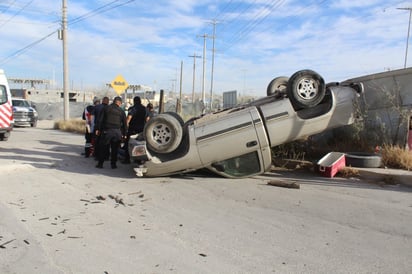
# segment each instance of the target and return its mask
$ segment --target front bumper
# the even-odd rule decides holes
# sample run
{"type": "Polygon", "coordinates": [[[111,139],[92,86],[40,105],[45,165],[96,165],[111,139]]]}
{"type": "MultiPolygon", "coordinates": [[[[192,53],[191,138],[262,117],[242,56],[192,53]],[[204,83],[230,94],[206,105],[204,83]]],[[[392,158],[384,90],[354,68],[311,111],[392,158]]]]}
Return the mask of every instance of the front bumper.
{"type": "Polygon", "coordinates": [[[38,116],[30,112],[15,112],[13,113],[14,119],[14,125],[17,126],[24,126],[31,125],[36,123],[38,119],[38,116]]]}

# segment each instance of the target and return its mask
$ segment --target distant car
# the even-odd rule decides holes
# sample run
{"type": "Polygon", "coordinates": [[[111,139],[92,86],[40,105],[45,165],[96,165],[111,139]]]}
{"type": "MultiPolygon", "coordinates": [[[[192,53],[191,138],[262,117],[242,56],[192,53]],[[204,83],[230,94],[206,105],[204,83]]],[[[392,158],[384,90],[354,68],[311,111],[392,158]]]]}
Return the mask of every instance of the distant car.
{"type": "Polygon", "coordinates": [[[12,98],[13,111],[14,121],[14,126],[26,126],[37,127],[38,115],[34,105],[31,104],[28,100],[17,98],[12,98]]]}
{"type": "Polygon", "coordinates": [[[337,83],[325,85],[324,79],[316,72],[309,70],[302,70],[297,72],[290,77],[278,77],[272,80],[267,89],[267,96],[247,104],[193,118],[184,123],[181,117],[175,113],[161,113],[149,120],[144,129],[144,133],[129,141],[129,149],[132,161],[136,162],[138,166],[134,169],[138,176],[163,176],[194,171],[199,169],[206,168],[222,176],[230,178],[241,178],[261,174],[270,169],[272,162],[271,147],[286,143],[333,128],[351,124],[355,121],[356,105],[356,100],[363,87],[360,83],[344,86],[337,83]]]}

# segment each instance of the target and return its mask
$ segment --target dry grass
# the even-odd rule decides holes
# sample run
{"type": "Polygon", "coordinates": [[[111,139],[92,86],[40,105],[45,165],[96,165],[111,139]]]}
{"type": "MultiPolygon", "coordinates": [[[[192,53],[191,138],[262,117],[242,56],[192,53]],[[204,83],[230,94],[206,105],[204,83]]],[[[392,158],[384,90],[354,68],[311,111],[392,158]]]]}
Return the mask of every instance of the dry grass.
{"type": "Polygon", "coordinates": [[[62,120],[55,121],[54,125],[54,129],[58,129],[63,131],[79,133],[85,134],[85,121],[81,119],[72,119],[74,120],[70,120],[66,121],[62,120]]]}
{"type": "Polygon", "coordinates": [[[344,167],[340,169],[337,176],[347,178],[358,177],[360,174],[359,170],[356,169],[351,167],[344,167]]]}
{"type": "Polygon", "coordinates": [[[398,146],[391,145],[387,145],[382,148],[381,152],[382,156],[382,161],[385,166],[392,168],[403,169],[408,170],[412,170],[412,151],[407,150],[398,146]]]}

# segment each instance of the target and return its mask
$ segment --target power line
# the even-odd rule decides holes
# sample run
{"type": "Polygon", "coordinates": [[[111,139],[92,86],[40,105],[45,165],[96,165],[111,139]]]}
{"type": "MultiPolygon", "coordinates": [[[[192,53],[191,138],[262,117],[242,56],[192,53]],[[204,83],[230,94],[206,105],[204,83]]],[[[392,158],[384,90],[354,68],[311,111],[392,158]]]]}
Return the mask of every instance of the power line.
{"type": "Polygon", "coordinates": [[[7,6],[6,7],[3,11],[0,12],[0,14],[7,12],[7,10],[11,8],[17,0],[14,0],[12,3],[7,6]]]}
{"type": "Polygon", "coordinates": [[[51,33],[30,44],[19,50],[18,50],[12,54],[0,61],[0,63],[1,65],[8,62],[9,61],[13,58],[20,55],[32,47],[38,44],[43,41],[57,32],[59,31],[57,30],[56,30],[51,33]]]}
{"type": "MultiPolygon", "coordinates": [[[[246,12],[252,8],[252,4],[253,4],[257,1],[255,0],[253,1],[255,2],[248,4],[250,5],[246,5],[240,10],[242,2],[237,3],[229,12],[225,13],[223,18],[220,18],[216,17],[213,19],[221,21],[226,23],[224,25],[221,33],[223,38],[223,36],[227,35],[225,34],[226,30],[225,25],[227,26],[234,25],[236,20],[239,20],[239,18],[244,19],[244,16],[246,12]],[[237,15],[229,19],[227,19],[230,14],[237,14],[237,15]]],[[[241,28],[241,24],[236,26],[241,28]]],[[[226,5],[225,8],[227,7],[226,5]]]]}
{"type": "Polygon", "coordinates": [[[267,9],[263,8],[261,9],[257,15],[255,15],[255,19],[249,22],[241,29],[237,31],[229,42],[233,45],[243,39],[250,33],[260,24],[276,9],[282,5],[285,0],[274,0],[269,4],[267,9]]]}
{"type": "MultiPolygon", "coordinates": [[[[96,15],[110,10],[127,4],[132,2],[136,0],[129,0],[123,3],[121,3],[115,6],[113,6],[104,10],[101,9],[103,9],[114,3],[121,1],[119,0],[115,0],[111,2],[95,9],[89,12],[84,15],[75,18],[73,22],[68,23],[68,25],[77,23],[91,17],[96,15]]],[[[0,64],[8,63],[7,62],[9,61],[13,58],[20,55],[31,48],[43,41],[45,40],[52,35],[59,31],[60,30],[56,30],[51,33],[31,43],[23,48],[16,51],[2,60],[1,59],[0,64]]],[[[20,12],[26,8],[33,0],[31,0],[31,1],[19,10],[19,12],[20,12]]]]}
{"type": "Polygon", "coordinates": [[[15,17],[22,11],[28,7],[33,1],[34,0],[32,0],[30,1],[20,9],[12,16],[7,20],[2,23],[4,24],[0,24],[0,28],[9,22],[15,17]]]}
{"type": "MultiPolygon", "coordinates": [[[[225,50],[227,50],[236,44],[243,39],[251,32],[260,24],[271,14],[272,14],[274,10],[281,6],[285,0],[273,0],[268,4],[262,6],[258,13],[254,15],[253,19],[248,21],[242,25],[237,23],[237,29],[233,33],[230,38],[225,40],[227,45],[225,50]]],[[[234,25],[236,21],[244,18],[246,12],[248,12],[253,7],[253,3],[246,6],[239,10],[236,17],[232,18],[226,25],[234,25]]],[[[225,30],[227,33],[227,26],[223,31],[221,35],[225,37],[225,30]]]]}
{"type": "Polygon", "coordinates": [[[234,0],[230,0],[227,4],[226,2],[226,5],[220,10],[218,14],[213,17],[215,19],[217,19],[221,14],[225,12],[228,7],[230,6],[233,1],[234,0]]]}
{"type": "Polygon", "coordinates": [[[113,4],[120,1],[121,0],[115,0],[111,2],[110,2],[91,11],[83,15],[71,20],[68,24],[70,25],[75,24],[82,21],[86,19],[102,13],[106,12],[115,8],[120,7],[135,1],[136,0],[129,0],[123,3],[118,4],[114,6],[110,6],[113,4]]]}

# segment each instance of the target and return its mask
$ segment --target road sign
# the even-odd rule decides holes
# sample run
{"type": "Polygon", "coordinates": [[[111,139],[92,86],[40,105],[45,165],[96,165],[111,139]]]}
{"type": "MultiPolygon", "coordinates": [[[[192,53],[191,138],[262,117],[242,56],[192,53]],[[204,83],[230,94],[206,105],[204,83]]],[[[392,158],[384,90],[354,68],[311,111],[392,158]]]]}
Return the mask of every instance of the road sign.
{"type": "Polygon", "coordinates": [[[120,75],[118,75],[111,83],[112,88],[113,88],[118,95],[119,95],[123,94],[126,90],[128,86],[128,84],[124,78],[120,75]]]}

